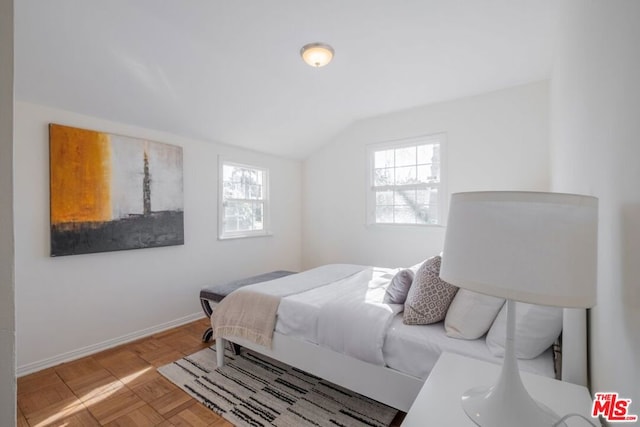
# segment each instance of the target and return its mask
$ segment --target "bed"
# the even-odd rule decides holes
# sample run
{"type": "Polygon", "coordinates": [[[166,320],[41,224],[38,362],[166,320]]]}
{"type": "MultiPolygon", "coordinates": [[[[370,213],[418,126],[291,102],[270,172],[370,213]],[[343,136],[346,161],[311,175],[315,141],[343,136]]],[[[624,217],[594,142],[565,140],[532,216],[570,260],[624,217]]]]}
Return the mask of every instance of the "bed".
{"type": "MultiPolygon", "coordinates": [[[[220,329],[217,334],[216,343],[218,366],[223,366],[225,341],[229,341],[278,360],[403,411],[408,410],[440,354],[446,351],[501,364],[503,359],[492,355],[483,339],[469,340],[452,339],[447,336],[442,322],[421,326],[405,325],[402,320],[402,305],[382,304],[382,297],[392,277],[400,270],[347,264],[332,264],[278,279],[247,286],[233,293],[260,294],[277,301],[273,325],[266,328],[274,331],[269,343],[220,329]]],[[[573,310],[565,315],[563,339],[571,345],[564,350],[562,379],[583,383],[586,370],[586,333],[583,340],[578,336],[585,332],[582,322],[587,319],[584,310],[573,310]]],[[[530,360],[519,360],[520,369],[549,377],[555,377],[553,349],[549,348],[539,356],[530,360]]]]}

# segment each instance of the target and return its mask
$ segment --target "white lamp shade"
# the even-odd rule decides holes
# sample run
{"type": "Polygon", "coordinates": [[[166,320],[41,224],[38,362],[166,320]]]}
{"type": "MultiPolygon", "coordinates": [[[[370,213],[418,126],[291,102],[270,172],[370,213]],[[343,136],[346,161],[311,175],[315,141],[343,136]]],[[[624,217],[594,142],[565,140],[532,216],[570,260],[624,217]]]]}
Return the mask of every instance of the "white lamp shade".
{"type": "Polygon", "coordinates": [[[593,307],[596,301],[597,247],[597,199],[589,196],[553,193],[519,192],[475,192],[452,194],[440,273],[442,279],[457,286],[484,294],[535,304],[579,308],[593,307]]]}

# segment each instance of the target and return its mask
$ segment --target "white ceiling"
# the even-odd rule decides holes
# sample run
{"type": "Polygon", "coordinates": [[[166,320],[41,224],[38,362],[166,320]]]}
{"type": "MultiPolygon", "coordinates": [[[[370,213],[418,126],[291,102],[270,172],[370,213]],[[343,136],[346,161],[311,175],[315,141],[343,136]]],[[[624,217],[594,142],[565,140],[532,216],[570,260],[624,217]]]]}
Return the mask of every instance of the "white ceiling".
{"type": "Polygon", "coordinates": [[[421,105],[472,95],[550,77],[555,32],[556,0],[321,0],[22,0],[16,2],[16,98],[135,125],[211,141],[222,142],[289,157],[304,158],[355,120],[421,105]],[[334,62],[317,70],[303,63],[299,55],[300,46],[315,41],[330,43],[336,50],[334,62]]]}

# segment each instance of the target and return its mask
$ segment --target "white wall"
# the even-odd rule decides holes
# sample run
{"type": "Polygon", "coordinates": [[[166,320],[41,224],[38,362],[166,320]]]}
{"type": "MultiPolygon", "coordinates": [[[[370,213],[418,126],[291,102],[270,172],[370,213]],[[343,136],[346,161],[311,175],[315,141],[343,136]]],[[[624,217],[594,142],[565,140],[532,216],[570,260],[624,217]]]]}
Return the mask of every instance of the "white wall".
{"type": "Polygon", "coordinates": [[[572,0],[564,2],[551,93],[552,187],[555,191],[583,193],[600,197],[598,284],[598,303],[591,313],[590,355],[592,391],[616,391],[633,400],[631,411],[640,415],[640,50],[637,45],[640,38],[640,2],[627,0],[572,0]]]}
{"type": "Polygon", "coordinates": [[[15,128],[15,184],[17,355],[19,375],[145,334],[202,316],[197,294],[202,286],[277,269],[299,270],[301,265],[301,163],[214,143],[200,141],[25,103],[16,103],[15,128]],[[49,122],[104,131],[183,146],[184,166],[185,245],[177,246],[51,258],[49,254],[49,204],[48,127],[49,122]],[[236,161],[268,167],[270,171],[270,181],[273,237],[217,241],[218,154],[236,161]]]}
{"type": "Polygon", "coordinates": [[[14,61],[13,50],[13,0],[0,2],[0,425],[5,426],[16,425],[15,315],[14,280],[14,235],[13,212],[13,68],[14,61]]]}
{"type": "Polygon", "coordinates": [[[303,220],[303,266],[307,268],[330,262],[344,262],[392,266],[407,266],[440,252],[444,236],[444,227],[421,228],[414,226],[365,226],[367,165],[366,144],[402,138],[443,132],[447,134],[447,171],[449,192],[484,190],[549,190],[548,107],[548,82],[538,82],[501,91],[418,108],[359,121],[344,131],[330,144],[308,158],[304,165],[303,220]]]}

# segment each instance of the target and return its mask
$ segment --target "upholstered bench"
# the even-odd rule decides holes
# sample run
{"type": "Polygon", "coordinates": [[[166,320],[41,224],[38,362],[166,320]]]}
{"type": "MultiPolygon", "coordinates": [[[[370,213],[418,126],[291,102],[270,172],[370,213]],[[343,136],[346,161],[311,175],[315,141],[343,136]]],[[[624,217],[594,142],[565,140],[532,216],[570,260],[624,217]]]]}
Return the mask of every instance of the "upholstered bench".
{"type": "MultiPolygon", "coordinates": [[[[261,282],[272,280],[293,274],[295,272],[279,270],[226,283],[204,287],[200,292],[200,301],[204,312],[208,318],[210,318],[217,304],[229,294],[235,290],[245,286],[261,282]]],[[[212,339],[213,330],[210,326],[202,335],[202,342],[208,342],[212,339]]]]}

